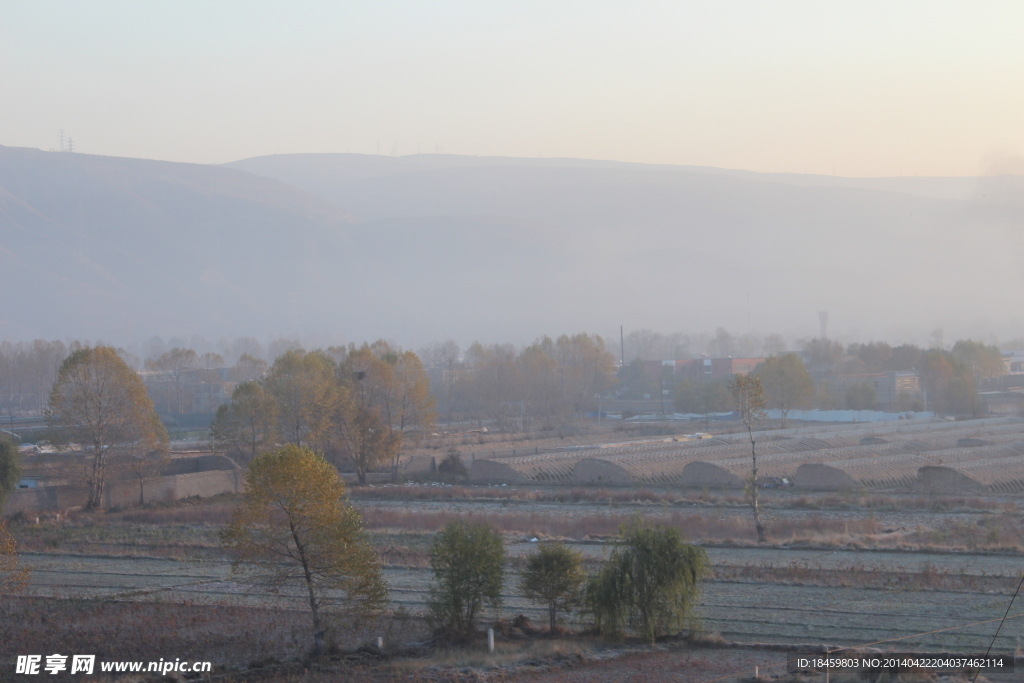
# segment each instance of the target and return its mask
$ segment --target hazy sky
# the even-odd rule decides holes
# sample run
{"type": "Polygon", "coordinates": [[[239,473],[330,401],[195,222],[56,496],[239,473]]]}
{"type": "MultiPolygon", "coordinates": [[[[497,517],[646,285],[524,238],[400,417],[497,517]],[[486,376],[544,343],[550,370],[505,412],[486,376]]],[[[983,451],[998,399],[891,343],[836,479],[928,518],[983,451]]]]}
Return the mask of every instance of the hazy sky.
{"type": "Polygon", "coordinates": [[[1024,172],[1024,39],[1024,2],[618,2],[280,2],[50,2],[0,0],[0,145],[53,148],[63,127],[83,152],[213,163],[272,153],[323,152],[410,153],[440,150],[456,154],[575,157],[843,175],[966,175],[996,171],[1024,172]]]}

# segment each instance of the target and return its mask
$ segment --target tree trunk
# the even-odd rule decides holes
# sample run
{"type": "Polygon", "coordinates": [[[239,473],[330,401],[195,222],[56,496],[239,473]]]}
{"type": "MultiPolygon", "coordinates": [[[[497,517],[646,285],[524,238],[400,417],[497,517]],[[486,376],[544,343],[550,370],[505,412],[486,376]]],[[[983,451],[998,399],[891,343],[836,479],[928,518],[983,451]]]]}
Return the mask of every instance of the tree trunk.
{"type": "Polygon", "coordinates": [[[765,543],[765,538],[764,527],[761,522],[759,513],[758,490],[757,475],[756,452],[755,442],[748,427],[752,449],[752,465],[751,492],[752,510],[759,543],[765,543]]]}
{"type": "Polygon", "coordinates": [[[359,485],[365,485],[367,482],[367,478],[366,476],[367,472],[366,468],[357,466],[357,477],[359,485]]]}
{"type": "Polygon", "coordinates": [[[555,633],[556,623],[556,606],[554,602],[549,604],[549,635],[553,637],[555,633]]]}
{"type": "Polygon", "coordinates": [[[311,572],[308,561],[294,525],[295,524],[291,524],[291,532],[299,554],[304,573],[304,577],[307,585],[310,606],[312,617],[314,634],[314,656],[318,656],[322,654],[324,650],[324,640],[325,634],[321,622],[311,572]]]}
{"type": "Polygon", "coordinates": [[[102,447],[94,449],[94,456],[88,483],[90,489],[86,507],[89,511],[102,508],[103,480],[103,457],[102,447]]]}

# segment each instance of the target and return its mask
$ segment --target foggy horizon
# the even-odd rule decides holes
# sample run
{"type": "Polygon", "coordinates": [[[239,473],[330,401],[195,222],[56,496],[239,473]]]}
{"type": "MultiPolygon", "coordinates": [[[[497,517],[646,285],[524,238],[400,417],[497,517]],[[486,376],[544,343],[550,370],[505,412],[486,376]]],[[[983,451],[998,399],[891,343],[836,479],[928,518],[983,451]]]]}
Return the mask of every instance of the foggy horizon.
{"type": "Polygon", "coordinates": [[[316,2],[293,8],[238,3],[159,5],[57,3],[0,5],[0,91],[9,95],[0,116],[0,218],[13,264],[0,286],[23,292],[0,314],[0,336],[10,339],[100,338],[126,346],[154,337],[390,339],[409,348],[445,338],[526,345],[540,336],[589,331],[612,339],[619,327],[712,334],[716,329],[800,339],[818,335],[817,312],[828,309],[834,339],[927,343],[938,328],[950,339],[1008,340],[1024,335],[1024,316],[1014,312],[1024,288],[1024,141],[1020,82],[1024,50],[1013,29],[1024,17],[1022,7],[996,3],[975,10],[951,4],[869,3],[851,7],[815,3],[645,6],[452,2],[426,9],[395,2],[345,6],[316,2]],[[63,150],[75,155],[38,156],[34,150],[63,150]],[[36,277],[43,261],[58,277],[36,277]]]}

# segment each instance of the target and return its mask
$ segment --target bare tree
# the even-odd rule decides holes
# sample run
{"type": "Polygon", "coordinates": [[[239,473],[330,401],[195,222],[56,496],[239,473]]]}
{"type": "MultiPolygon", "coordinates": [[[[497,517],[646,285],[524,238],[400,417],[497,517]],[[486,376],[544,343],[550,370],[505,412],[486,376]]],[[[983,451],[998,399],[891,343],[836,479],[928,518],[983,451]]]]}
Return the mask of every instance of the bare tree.
{"type": "Polygon", "coordinates": [[[175,413],[184,413],[183,402],[183,396],[184,382],[187,375],[200,367],[200,361],[195,351],[191,349],[176,347],[163,354],[155,360],[147,361],[147,367],[151,370],[155,370],[167,373],[173,383],[175,392],[175,413]]]}
{"type": "Polygon", "coordinates": [[[753,435],[754,427],[764,420],[765,398],[760,379],[757,375],[736,375],[729,381],[729,388],[734,400],[734,405],[747,432],[751,444],[752,464],[752,470],[747,482],[747,492],[750,498],[756,531],[758,536],[758,542],[765,542],[765,530],[760,518],[758,494],[756,442],[753,435]]]}

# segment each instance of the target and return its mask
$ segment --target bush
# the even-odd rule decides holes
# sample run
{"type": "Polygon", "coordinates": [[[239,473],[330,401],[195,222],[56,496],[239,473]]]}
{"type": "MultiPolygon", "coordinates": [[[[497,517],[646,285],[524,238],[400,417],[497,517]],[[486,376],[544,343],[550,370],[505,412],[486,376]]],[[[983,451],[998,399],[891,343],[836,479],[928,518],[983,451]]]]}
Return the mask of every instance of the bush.
{"type": "Polygon", "coordinates": [[[0,434],[0,511],[9,492],[15,489],[21,476],[21,470],[17,443],[5,434],[0,434]]]}
{"type": "Polygon", "coordinates": [[[529,600],[541,603],[548,608],[550,633],[555,634],[557,610],[571,610],[578,602],[580,590],[587,577],[581,565],[583,558],[581,553],[570,548],[563,543],[546,542],[541,544],[536,552],[527,557],[526,566],[521,579],[521,588],[524,596],[529,600]]]}
{"type": "Polygon", "coordinates": [[[467,635],[474,630],[477,617],[485,604],[495,609],[500,606],[504,580],[505,549],[501,533],[484,523],[471,523],[456,521],[448,524],[439,533],[430,550],[430,562],[434,577],[427,602],[429,623],[436,629],[455,636],[467,635]]]}
{"type": "Polygon", "coordinates": [[[709,573],[710,566],[704,549],[685,543],[679,529],[646,524],[638,517],[621,527],[622,545],[614,550],[605,566],[588,581],[585,591],[585,601],[599,631],[609,636],[619,636],[627,626],[652,644],[658,636],[693,625],[692,609],[698,592],[700,580],[709,573]]]}
{"type": "Polygon", "coordinates": [[[447,451],[446,456],[438,466],[436,471],[440,474],[449,479],[466,479],[469,475],[467,470],[462,460],[459,451],[453,447],[447,451]]]}

